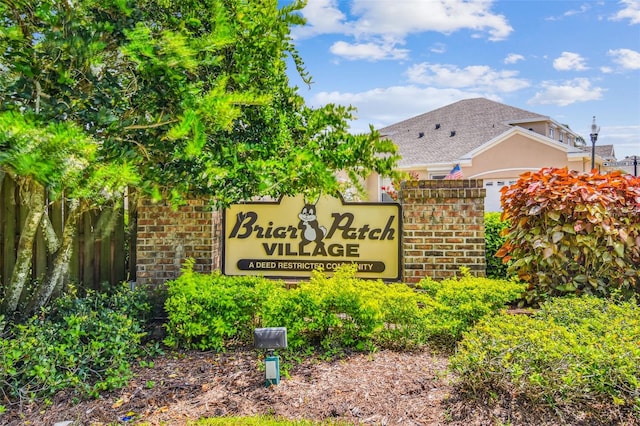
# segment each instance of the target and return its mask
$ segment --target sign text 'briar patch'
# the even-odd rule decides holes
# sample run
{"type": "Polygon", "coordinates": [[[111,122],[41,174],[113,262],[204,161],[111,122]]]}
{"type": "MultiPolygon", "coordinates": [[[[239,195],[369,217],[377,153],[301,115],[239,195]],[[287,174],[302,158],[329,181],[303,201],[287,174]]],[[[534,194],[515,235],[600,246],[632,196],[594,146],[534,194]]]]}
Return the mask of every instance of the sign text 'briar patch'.
{"type": "Polygon", "coordinates": [[[358,277],[391,280],[400,280],[401,210],[399,203],[345,203],[339,198],[323,196],[313,203],[305,202],[303,197],[282,197],[278,202],[253,202],[232,205],[225,210],[223,226],[224,238],[223,272],[228,275],[260,275],[274,277],[308,277],[312,270],[320,268],[330,273],[343,264],[357,264],[358,277]]]}

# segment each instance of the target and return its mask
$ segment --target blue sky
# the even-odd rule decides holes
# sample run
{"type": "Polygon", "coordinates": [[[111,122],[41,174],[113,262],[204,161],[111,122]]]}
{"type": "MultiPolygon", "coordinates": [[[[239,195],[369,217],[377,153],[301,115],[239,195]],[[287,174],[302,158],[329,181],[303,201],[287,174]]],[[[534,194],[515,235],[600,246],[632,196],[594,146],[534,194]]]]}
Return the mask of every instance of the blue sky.
{"type": "Polygon", "coordinates": [[[588,140],[593,115],[601,127],[597,145],[613,144],[618,160],[630,155],[640,155],[640,0],[573,1],[553,0],[310,0],[302,12],[308,25],[292,30],[296,45],[314,82],[309,89],[295,74],[291,73],[291,83],[297,85],[310,107],[333,103],[356,106],[358,119],[350,124],[354,132],[367,132],[369,124],[380,128],[465,98],[484,97],[548,116],[569,127],[588,140]]]}

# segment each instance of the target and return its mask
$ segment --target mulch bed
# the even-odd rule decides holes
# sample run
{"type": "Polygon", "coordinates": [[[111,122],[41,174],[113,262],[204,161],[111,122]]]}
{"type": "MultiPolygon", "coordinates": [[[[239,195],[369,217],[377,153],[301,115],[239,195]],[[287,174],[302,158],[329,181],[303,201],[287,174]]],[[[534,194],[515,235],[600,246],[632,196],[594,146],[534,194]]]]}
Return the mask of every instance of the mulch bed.
{"type": "MultiPolygon", "coordinates": [[[[77,402],[69,392],[58,393],[48,406],[29,406],[9,405],[6,413],[0,416],[0,425],[53,425],[58,422],[73,421],[75,425],[135,424],[143,422],[153,425],[184,425],[190,420],[209,417],[267,414],[293,419],[340,420],[363,425],[522,425],[595,425],[599,424],[640,425],[636,418],[629,414],[612,413],[599,420],[585,416],[562,417],[551,411],[532,406],[507,396],[498,399],[485,397],[470,398],[459,393],[453,383],[454,377],[448,370],[448,357],[422,350],[414,353],[382,351],[371,354],[356,354],[333,361],[311,359],[293,363],[278,385],[266,387],[260,352],[249,349],[239,350],[224,353],[188,352],[169,353],[155,359],[153,367],[136,367],[135,376],[125,388],[104,394],[98,399],[77,402]]],[[[281,371],[287,363],[283,360],[281,371]]]]}

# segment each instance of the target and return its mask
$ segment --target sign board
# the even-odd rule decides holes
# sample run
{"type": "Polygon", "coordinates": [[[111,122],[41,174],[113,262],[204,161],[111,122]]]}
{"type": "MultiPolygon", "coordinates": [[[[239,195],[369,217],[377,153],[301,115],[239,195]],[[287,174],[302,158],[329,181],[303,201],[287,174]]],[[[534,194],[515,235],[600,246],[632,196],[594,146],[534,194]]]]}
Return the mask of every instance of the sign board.
{"type": "Polygon", "coordinates": [[[401,206],[396,203],[346,203],[340,198],[321,196],[315,204],[306,203],[302,196],[294,197],[284,197],[275,202],[251,202],[233,205],[225,209],[223,221],[223,273],[227,275],[258,275],[282,278],[290,277],[303,278],[309,277],[314,269],[322,268],[326,272],[331,272],[344,264],[356,264],[359,278],[377,278],[390,281],[400,281],[401,225],[401,206]]]}

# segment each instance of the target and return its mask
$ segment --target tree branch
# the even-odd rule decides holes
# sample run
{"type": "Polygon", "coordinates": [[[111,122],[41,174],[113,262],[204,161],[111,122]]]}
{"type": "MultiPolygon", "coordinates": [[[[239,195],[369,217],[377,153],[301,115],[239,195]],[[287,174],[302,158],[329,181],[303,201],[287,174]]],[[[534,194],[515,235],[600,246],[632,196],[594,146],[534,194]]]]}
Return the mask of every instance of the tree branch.
{"type": "Polygon", "coordinates": [[[47,251],[51,254],[55,253],[59,248],[61,243],[59,239],[56,234],[50,219],[46,211],[41,220],[40,225],[46,243],[47,251]]]}
{"type": "Polygon", "coordinates": [[[173,120],[146,125],[135,125],[124,127],[123,130],[131,130],[144,129],[148,129],[155,128],[174,123],[178,122],[180,120],[175,119],[173,120]]]}

